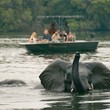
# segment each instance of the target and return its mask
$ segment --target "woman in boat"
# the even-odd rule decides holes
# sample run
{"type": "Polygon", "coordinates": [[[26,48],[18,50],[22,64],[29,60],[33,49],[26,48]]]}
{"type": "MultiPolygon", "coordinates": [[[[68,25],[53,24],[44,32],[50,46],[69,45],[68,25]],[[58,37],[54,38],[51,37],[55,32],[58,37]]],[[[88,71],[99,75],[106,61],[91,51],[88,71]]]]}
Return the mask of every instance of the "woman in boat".
{"type": "Polygon", "coordinates": [[[70,41],[74,42],[76,40],[76,36],[74,35],[69,31],[68,35],[67,36],[67,40],[65,41],[70,41]]]}
{"type": "Polygon", "coordinates": [[[51,37],[48,31],[48,29],[45,29],[44,32],[43,38],[43,42],[46,42],[51,41],[51,37]]]}
{"type": "Polygon", "coordinates": [[[33,32],[30,37],[29,40],[30,43],[36,43],[38,40],[38,36],[36,32],[33,32]]]}
{"type": "Polygon", "coordinates": [[[61,37],[60,38],[59,31],[58,29],[52,36],[52,42],[57,42],[55,43],[61,42],[59,41],[61,37]]]}

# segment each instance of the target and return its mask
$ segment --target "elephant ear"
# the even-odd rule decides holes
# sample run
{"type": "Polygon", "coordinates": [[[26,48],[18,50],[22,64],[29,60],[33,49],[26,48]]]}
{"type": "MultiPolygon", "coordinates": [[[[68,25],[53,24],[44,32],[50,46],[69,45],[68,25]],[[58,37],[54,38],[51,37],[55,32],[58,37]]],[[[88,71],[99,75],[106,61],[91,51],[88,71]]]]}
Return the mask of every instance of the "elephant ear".
{"type": "Polygon", "coordinates": [[[95,89],[109,89],[110,87],[110,71],[104,64],[96,62],[92,62],[94,63],[86,63],[86,65],[90,70],[92,74],[91,76],[91,80],[93,84],[95,89]]]}
{"type": "Polygon", "coordinates": [[[55,91],[56,91],[60,92],[65,90],[65,86],[64,81],[66,72],[66,68],[69,63],[70,62],[67,62],[62,60],[58,60],[56,61],[55,61],[48,66],[47,67],[40,75],[39,77],[41,81],[41,83],[46,90],[55,91]]]}

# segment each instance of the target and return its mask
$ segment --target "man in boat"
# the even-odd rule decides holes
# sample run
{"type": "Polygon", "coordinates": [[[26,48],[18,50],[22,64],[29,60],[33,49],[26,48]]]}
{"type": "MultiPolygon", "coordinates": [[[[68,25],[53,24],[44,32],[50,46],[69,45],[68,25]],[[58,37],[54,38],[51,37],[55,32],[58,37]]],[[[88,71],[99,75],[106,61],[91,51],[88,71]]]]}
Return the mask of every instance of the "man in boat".
{"type": "Polygon", "coordinates": [[[53,22],[50,26],[49,33],[51,37],[52,37],[52,36],[56,31],[55,24],[53,22]]]}
{"type": "Polygon", "coordinates": [[[67,35],[67,37],[66,41],[69,42],[67,41],[72,42],[70,41],[74,42],[76,40],[76,36],[73,34],[72,33],[70,30],[67,35]]]}
{"type": "Polygon", "coordinates": [[[46,42],[51,41],[51,37],[48,31],[48,29],[45,29],[44,32],[43,38],[43,42],[46,42]]]}

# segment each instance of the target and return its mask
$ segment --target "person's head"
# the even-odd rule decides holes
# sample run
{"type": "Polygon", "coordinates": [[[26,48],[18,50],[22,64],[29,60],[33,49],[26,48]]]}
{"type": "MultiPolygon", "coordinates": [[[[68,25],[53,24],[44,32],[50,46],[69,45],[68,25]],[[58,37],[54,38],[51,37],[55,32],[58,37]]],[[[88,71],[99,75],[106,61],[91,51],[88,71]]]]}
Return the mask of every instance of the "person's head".
{"type": "Polygon", "coordinates": [[[62,31],[62,34],[66,34],[66,32],[64,31],[62,31]]]}
{"type": "Polygon", "coordinates": [[[49,34],[48,29],[45,29],[44,32],[44,34],[47,34],[45,35],[49,34]]]}
{"type": "Polygon", "coordinates": [[[37,33],[35,32],[33,32],[32,35],[33,37],[37,37],[37,33]]]}
{"type": "Polygon", "coordinates": [[[68,34],[64,31],[62,31],[63,36],[64,35],[66,35],[68,34]]]}
{"type": "Polygon", "coordinates": [[[70,30],[68,33],[70,36],[72,34],[70,30]]]}
{"type": "Polygon", "coordinates": [[[58,32],[58,31],[56,31],[55,33],[57,36],[58,32]]]}

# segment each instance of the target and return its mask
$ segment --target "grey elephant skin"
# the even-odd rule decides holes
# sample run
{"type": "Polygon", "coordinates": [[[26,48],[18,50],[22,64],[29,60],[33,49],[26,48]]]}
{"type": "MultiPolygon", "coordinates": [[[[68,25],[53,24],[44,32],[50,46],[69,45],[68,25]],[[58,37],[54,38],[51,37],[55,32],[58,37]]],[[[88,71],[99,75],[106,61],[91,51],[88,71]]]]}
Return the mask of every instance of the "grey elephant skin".
{"type": "Polygon", "coordinates": [[[61,60],[54,61],[54,62],[48,65],[46,69],[41,73],[39,77],[41,81],[41,83],[46,90],[60,92],[69,92],[74,91],[80,93],[84,93],[89,91],[93,89],[109,89],[110,87],[110,71],[103,63],[97,62],[91,62],[83,63],[79,62],[80,56],[80,54],[78,53],[76,53],[75,57],[72,64],[69,62],[61,60]]]}
{"type": "Polygon", "coordinates": [[[9,87],[7,86],[11,87],[24,86],[26,86],[26,83],[24,81],[15,79],[6,79],[2,81],[0,81],[0,86],[5,87],[9,87]]]}

